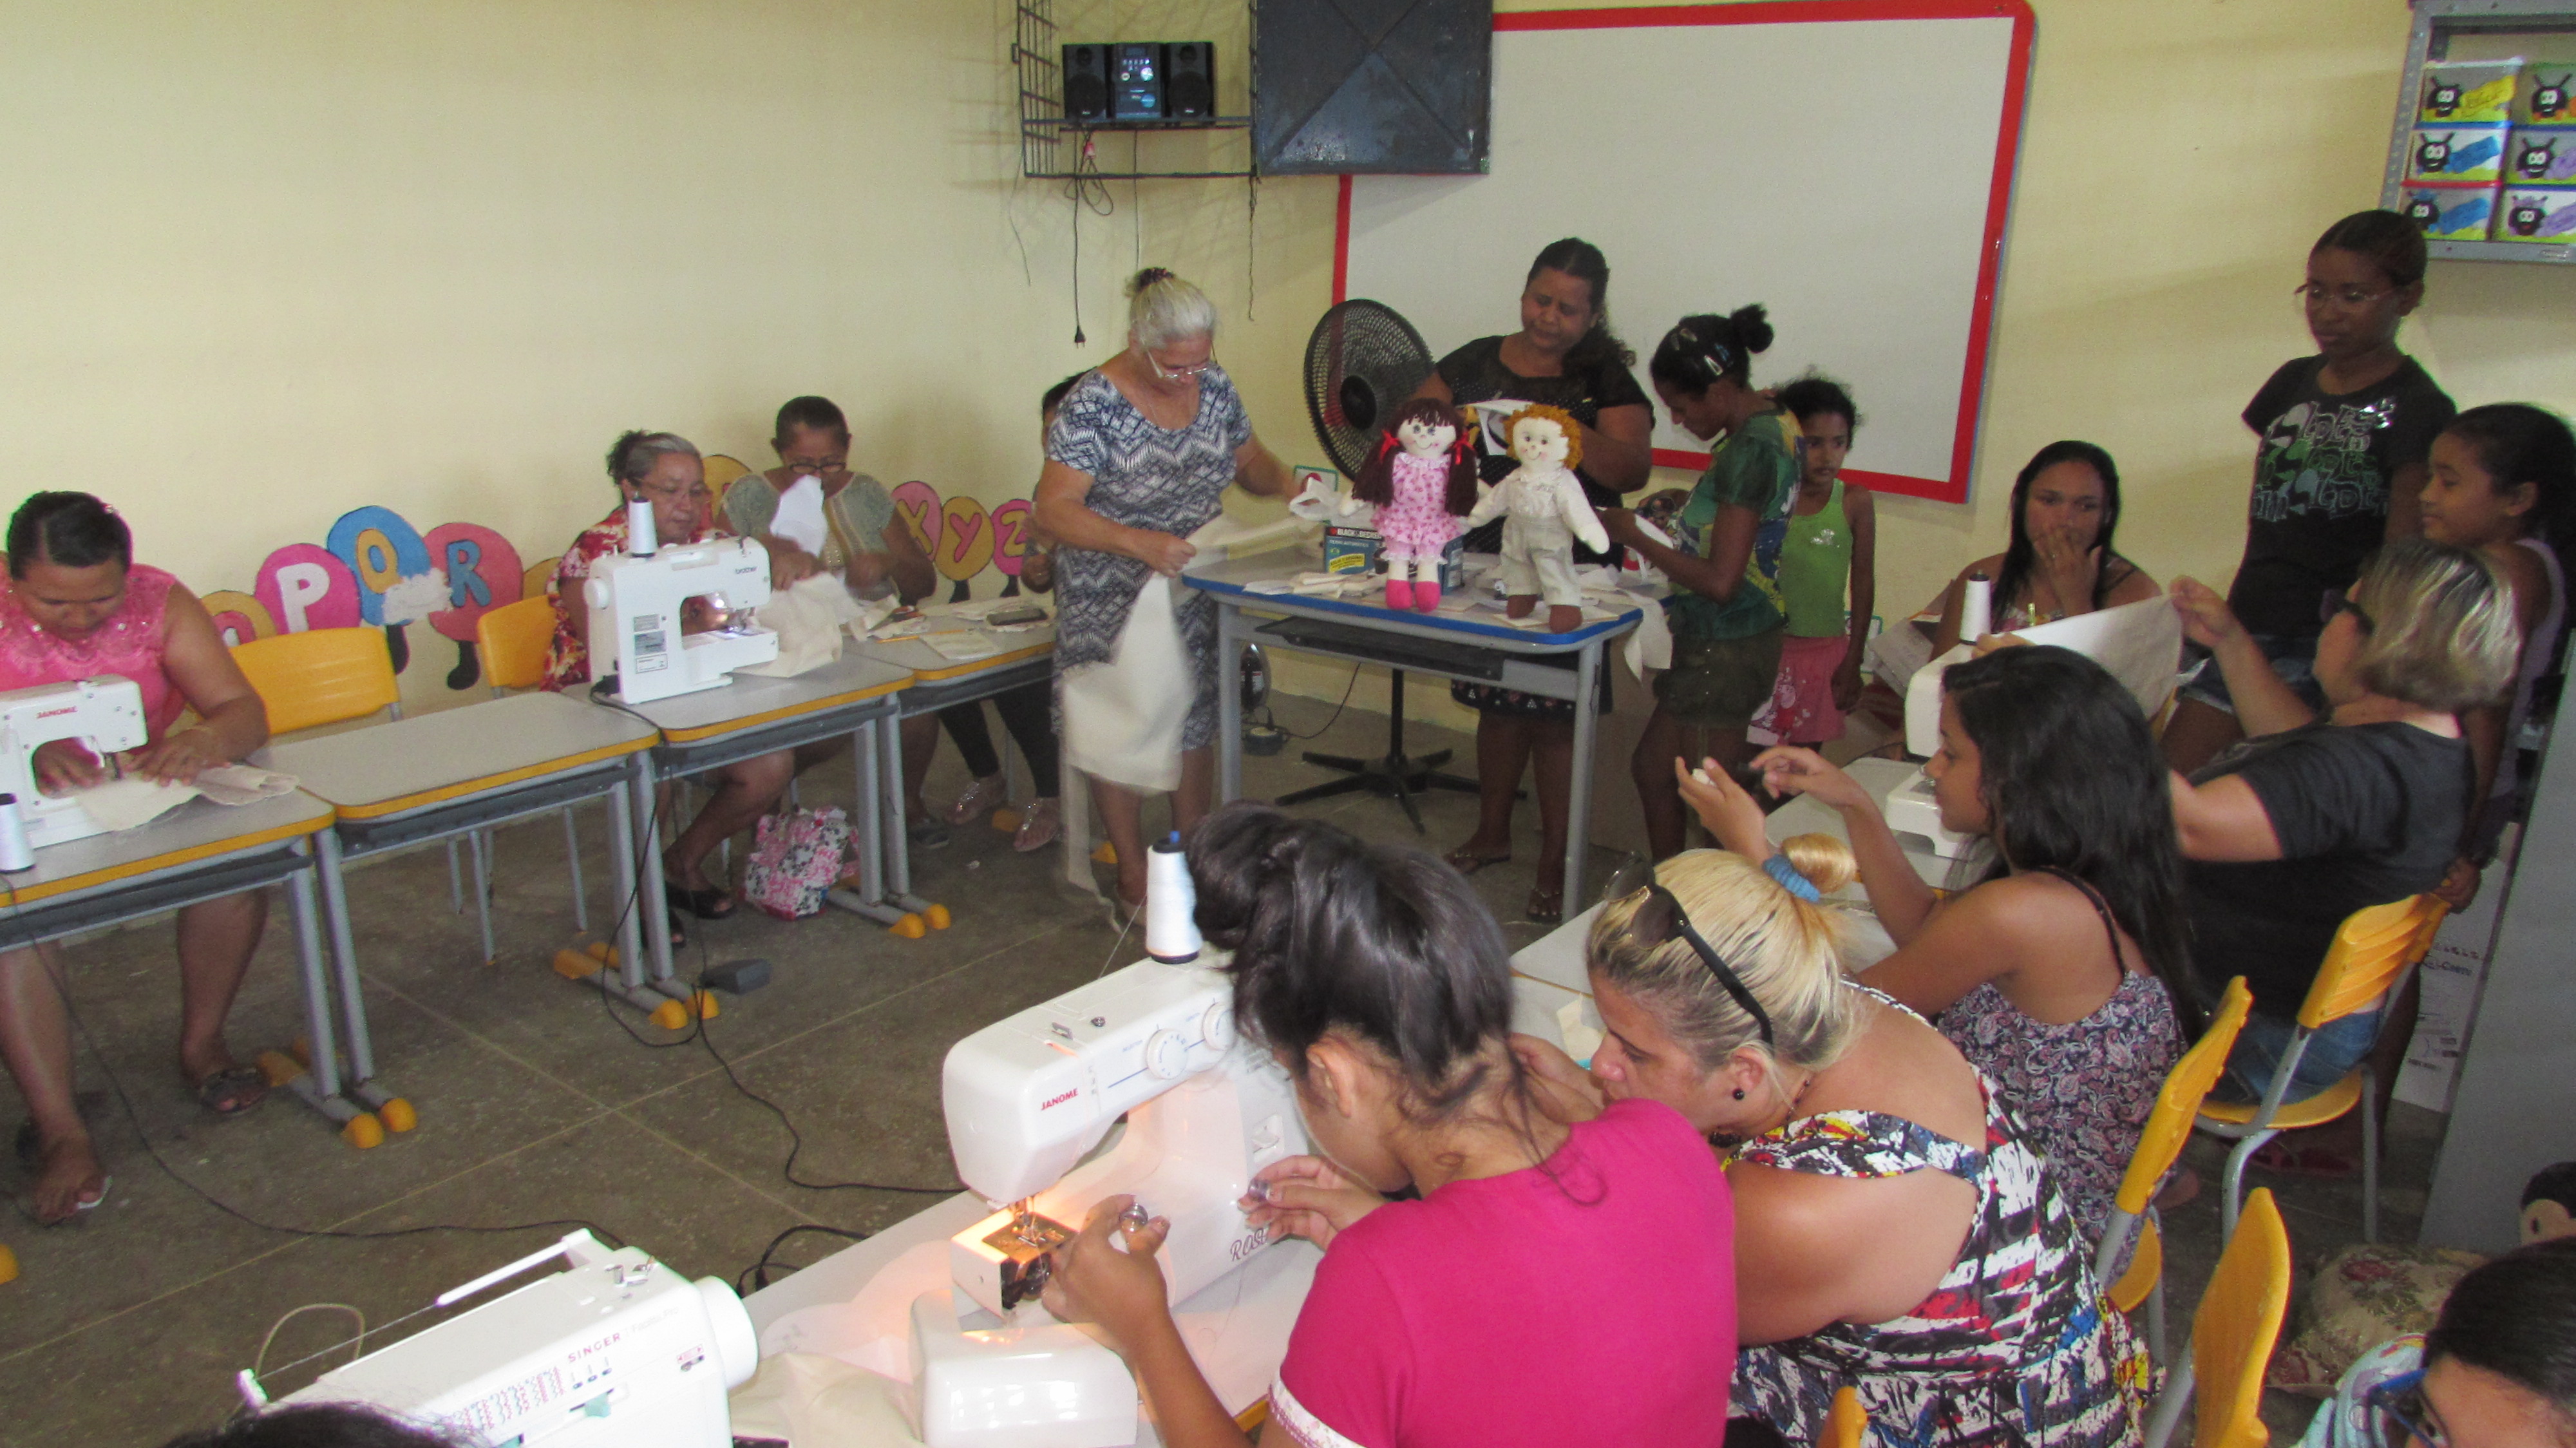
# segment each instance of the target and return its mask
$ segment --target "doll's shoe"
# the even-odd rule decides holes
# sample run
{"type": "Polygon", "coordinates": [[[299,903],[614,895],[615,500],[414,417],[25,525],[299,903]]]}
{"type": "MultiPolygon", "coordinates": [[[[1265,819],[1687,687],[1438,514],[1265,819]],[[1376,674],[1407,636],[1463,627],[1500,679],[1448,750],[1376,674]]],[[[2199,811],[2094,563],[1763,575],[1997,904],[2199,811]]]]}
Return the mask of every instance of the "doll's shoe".
{"type": "Polygon", "coordinates": [[[1441,598],[1441,586],[1435,582],[1416,582],[1413,586],[1412,607],[1417,611],[1430,612],[1435,610],[1441,598]]]}
{"type": "Polygon", "coordinates": [[[1408,581],[1390,577],[1385,585],[1385,605],[1389,610],[1406,611],[1415,607],[1415,586],[1408,581]]]}

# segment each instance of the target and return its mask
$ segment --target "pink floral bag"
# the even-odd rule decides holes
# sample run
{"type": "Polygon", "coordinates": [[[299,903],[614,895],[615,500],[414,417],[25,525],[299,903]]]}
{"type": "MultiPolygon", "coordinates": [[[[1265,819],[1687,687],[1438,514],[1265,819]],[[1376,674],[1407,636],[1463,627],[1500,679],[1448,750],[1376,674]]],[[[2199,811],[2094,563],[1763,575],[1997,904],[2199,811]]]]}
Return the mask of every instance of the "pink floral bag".
{"type": "Polygon", "coordinates": [[[746,865],[742,897],[757,909],[782,919],[801,919],[821,913],[825,896],[844,872],[849,853],[851,832],[845,812],[836,806],[817,810],[795,809],[783,815],[763,816],[756,825],[755,846],[746,865]]]}

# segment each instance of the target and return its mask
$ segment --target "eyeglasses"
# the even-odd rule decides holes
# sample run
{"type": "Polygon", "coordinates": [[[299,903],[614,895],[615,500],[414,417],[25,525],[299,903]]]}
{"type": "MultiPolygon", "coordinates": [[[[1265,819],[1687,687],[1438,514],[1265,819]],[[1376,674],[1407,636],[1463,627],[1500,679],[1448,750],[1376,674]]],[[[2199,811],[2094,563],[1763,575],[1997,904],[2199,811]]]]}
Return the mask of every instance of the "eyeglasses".
{"type": "Polygon", "coordinates": [[[2358,602],[2348,596],[2342,596],[2334,599],[2325,611],[2325,620],[2329,622],[2338,615],[2350,614],[2363,634],[2367,635],[2375,633],[2375,620],[2358,602]]]}
{"type": "Polygon", "coordinates": [[[2334,303],[2346,309],[2358,309],[2392,294],[2389,290],[2367,291],[2355,286],[2331,287],[2321,283],[2308,282],[2295,286],[2293,292],[2294,304],[2302,311],[2334,303]]]}
{"type": "Polygon", "coordinates": [[[636,488],[640,494],[664,501],[676,501],[686,498],[708,498],[712,496],[711,491],[702,483],[692,485],[662,486],[637,483],[636,488]]]}
{"type": "Polygon", "coordinates": [[[2383,1382],[2371,1390],[2365,1398],[2366,1406],[2391,1429],[2386,1448],[2406,1448],[2410,1442],[2419,1441],[2429,1448],[2447,1448],[2445,1435],[2438,1427],[2432,1426],[2422,1390],[2423,1371],[2419,1369],[2383,1382]]]}
{"type": "Polygon", "coordinates": [[[1156,376],[1162,380],[1178,380],[1198,377],[1217,365],[1212,355],[1206,360],[1196,364],[1177,368],[1167,368],[1148,350],[1141,349],[1146,357],[1156,376]]]}
{"type": "Polygon", "coordinates": [[[1644,899],[1637,904],[1628,924],[1629,933],[1641,945],[1652,951],[1678,935],[1694,949],[1712,976],[1726,992],[1752,1019],[1765,1046],[1777,1045],[1772,1020],[1741,978],[1695,930],[1679,900],[1658,881],[1643,885],[1644,899]]]}

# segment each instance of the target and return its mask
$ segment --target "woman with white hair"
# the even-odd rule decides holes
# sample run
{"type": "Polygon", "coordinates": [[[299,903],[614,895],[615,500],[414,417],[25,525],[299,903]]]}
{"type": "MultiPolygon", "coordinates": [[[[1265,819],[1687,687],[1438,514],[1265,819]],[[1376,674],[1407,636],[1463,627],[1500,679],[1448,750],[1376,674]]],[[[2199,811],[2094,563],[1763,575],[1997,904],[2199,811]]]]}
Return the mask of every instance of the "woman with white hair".
{"type": "Polygon", "coordinates": [[[1142,904],[1145,882],[1142,795],[1170,791],[1174,829],[1187,830],[1211,808],[1214,779],[1216,617],[1212,598],[1175,582],[1196,551],[1186,538],[1218,516],[1229,483],[1261,497],[1286,494],[1289,470],[1256,439],[1232,382],[1212,358],[1215,309],[1201,290],[1163,268],[1146,268],[1131,281],[1128,346],[1072,388],[1048,433],[1045,466],[1036,491],[1037,524],[1059,543],[1056,665],[1067,757],[1092,777],[1093,799],[1117,855],[1117,893],[1129,909],[1142,904]],[[1175,668],[1186,673],[1187,688],[1173,688],[1175,668]]]}

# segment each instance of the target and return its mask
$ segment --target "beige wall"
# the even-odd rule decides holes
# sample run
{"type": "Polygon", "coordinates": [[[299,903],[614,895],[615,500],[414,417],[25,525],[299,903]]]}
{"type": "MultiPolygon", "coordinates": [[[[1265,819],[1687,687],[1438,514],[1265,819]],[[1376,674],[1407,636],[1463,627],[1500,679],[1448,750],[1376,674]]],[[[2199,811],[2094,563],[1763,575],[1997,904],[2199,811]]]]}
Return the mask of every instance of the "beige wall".
{"type": "MultiPolygon", "coordinates": [[[[1055,184],[1019,180],[1002,1],[451,0],[441,5],[234,0],[183,8],[97,0],[80,6],[15,6],[0,81],[10,143],[0,257],[12,282],[0,352],[0,409],[20,491],[73,484],[105,492],[134,518],[146,553],[201,589],[244,588],[271,547],[320,538],[341,511],[380,502],[417,525],[481,521],[542,557],[606,506],[597,456],[622,426],[662,425],[750,459],[783,396],[819,389],[851,409],[862,468],[994,501],[1026,493],[1036,465],[1035,393],[1118,343],[1116,281],[1142,258],[1199,279],[1226,314],[1220,349],[1265,437],[1293,462],[1316,458],[1296,383],[1304,335],[1328,298],[1333,188],[1327,179],[1232,182],[1115,183],[1113,216],[1082,215],[1084,348],[1072,345],[1071,206],[1055,184]]],[[[2234,417],[2256,384],[2306,342],[2286,297],[2307,244],[2334,216],[2374,203],[2407,20],[2394,0],[2040,0],[2036,58],[1974,500],[1965,507],[1885,500],[1881,611],[1909,608],[2004,534],[2000,500],[2019,461],[2056,436],[2091,437],[2119,456],[2130,487],[2124,548],[2157,575],[2224,576],[2236,556],[2250,442],[2234,417]]],[[[2576,268],[2441,262],[2407,341],[2464,404],[2510,397],[2576,405],[2576,268]]],[[[1238,4],[1063,3],[1065,38],[1198,34],[1218,39],[1229,109],[1241,100],[1244,11],[1238,4]]],[[[1812,156],[1780,158],[1790,176],[1831,185],[1836,137],[1822,121],[1812,156]]],[[[1286,687],[1338,697],[1345,670],[1282,666],[1286,687]]],[[[1723,135],[1673,133],[1676,174],[1723,135]]],[[[1499,9],[1559,8],[1582,0],[1504,0],[1499,9]]],[[[1628,319],[1642,341],[1666,319],[1628,319]]]]}

